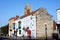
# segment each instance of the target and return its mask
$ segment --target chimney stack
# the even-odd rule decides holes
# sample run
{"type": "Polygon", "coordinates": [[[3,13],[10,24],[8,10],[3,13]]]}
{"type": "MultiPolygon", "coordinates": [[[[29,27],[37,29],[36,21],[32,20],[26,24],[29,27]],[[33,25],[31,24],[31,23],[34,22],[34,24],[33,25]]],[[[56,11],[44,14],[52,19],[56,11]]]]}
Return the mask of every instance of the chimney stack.
{"type": "Polygon", "coordinates": [[[14,18],[14,21],[18,19],[19,17],[17,14],[14,18]]]}
{"type": "Polygon", "coordinates": [[[31,5],[26,5],[25,7],[25,11],[24,15],[29,14],[32,12],[31,7],[31,5]]]}

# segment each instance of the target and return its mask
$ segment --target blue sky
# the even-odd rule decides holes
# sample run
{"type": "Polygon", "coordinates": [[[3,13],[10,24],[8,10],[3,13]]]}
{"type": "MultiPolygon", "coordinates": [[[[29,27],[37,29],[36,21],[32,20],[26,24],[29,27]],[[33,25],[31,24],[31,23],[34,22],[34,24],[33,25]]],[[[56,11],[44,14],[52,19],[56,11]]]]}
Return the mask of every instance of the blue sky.
{"type": "Polygon", "coordinates": [[[24,13],[24,9],[25,5],[31,5],[32,7],[32,9],[33,11],[41,7],[45,7],[48,11],[50,15],[51,14],[53,16],[53,20],[56,20],[56,9],[60,8],[60,0],[0,0],[0,26],[3,26],[7,24],[9,19],[10,18],[15,16],[16,15],[22,16],[24,13]]]}

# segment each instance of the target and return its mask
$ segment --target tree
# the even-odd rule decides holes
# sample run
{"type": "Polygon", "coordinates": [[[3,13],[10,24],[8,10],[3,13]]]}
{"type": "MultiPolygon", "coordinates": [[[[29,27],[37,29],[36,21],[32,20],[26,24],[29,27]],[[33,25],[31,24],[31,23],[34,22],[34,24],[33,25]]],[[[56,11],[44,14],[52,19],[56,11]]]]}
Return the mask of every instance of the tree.
{"type": "Polygon", "coordinates": [[[6,25],[1,27],[1,36],[6,36],[8,33],[8,26],[9,24],[6,25]]]}

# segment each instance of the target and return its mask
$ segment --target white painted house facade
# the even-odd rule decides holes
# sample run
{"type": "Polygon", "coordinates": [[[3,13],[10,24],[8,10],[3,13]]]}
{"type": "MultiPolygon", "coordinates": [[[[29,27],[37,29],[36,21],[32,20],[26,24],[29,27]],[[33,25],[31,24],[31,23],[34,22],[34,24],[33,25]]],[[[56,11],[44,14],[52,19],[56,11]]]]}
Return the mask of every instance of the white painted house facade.
{"type": "MultiPolygon", "coordinates": [[[[51,37],[53,32],[53,19],[51,15],[49,14],[48,13],[46,9],[44,8],[40,8],[37,10],[33,12],[32,10],[31,12],[31,7],[29,6],[26,8],[24,9],[26,9],[24,15],[20,17],[16,18],[15,16],[15,18],[11,18],[9,21],[9,36],[13,35],[12,36],[15,34],[17,34],[15,35],[21,37],[23,33],[24,29],[23,31],[23,27],[27,28],[28,26],[31,31],[31,36],[34,36],[35,38],[38,37],[36,38],[41,37],[43,37],[47,35],[49,37],[51,37]]],[[[27,35],[26,33],[25,36],[27,35]]]]}
{"type": "Polygon", "coordinates": [[[60,24],[60,9],[57,9],[56,14],[57,12],[57,24],[60,24]]]}
{"type": "MultiPolygon", "coordinates": [[[[26,17],[21,19],[18,18],[16,21],[13,21],[13,30],[18,30],[17,31],[17,36],[22,36],[23,28],[23,27],[27,28],[25,27],[29,27],[29,28],[31,31],[31,36],[34,35],[35,38],[36,36],[36,19],[35,15],[31,16],[33,15],[30,15],[26,17]],[[19,22],[21,22],[20,27],[22,28],[19,28],[19,22]],[[34,30],[34,34],[33,35],[33,30],[34,30]],[[15,29],[14,28],[15,26],[15,29]]],[[[14,34],[14,33],[15,32],[11,33],[14,34]]]]}

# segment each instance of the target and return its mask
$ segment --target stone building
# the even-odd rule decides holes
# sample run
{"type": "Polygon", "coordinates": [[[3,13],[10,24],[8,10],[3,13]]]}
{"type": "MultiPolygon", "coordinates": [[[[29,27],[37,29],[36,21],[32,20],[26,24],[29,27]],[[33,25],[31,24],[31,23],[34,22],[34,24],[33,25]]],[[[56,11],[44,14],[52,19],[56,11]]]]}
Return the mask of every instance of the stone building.
{"type": "MultiPolygon", "coordinates": [[[[15,22],[17,26],[15,26],[17,30],[18,29],[19,30],[18,27],[19,25],[17,24],[19,21],[22,21],[21,27],[23,27],[25,23],[25,28],[28,25],[30,27],[30,29],[32,31],[33,27],[35,32],[34,32],[35,34],[34,35],[35,37],[38,38],[38,37],[43,37],[47,35],[48,37],[51,37],[53,32],[53,17],[47,12],[47,10],[44,8],[42,7],[42,8],[37,9],[36,11],[33,11],[31,10],[31,6],[27,6],[25,7],[25,12],[23,16],[19,17],[18,16],[9,20],[9,36],[11,36],[15,32],[13,31],[13,24],[15,22]],[[31,22],[34,24],[34,26],[31,26],[32,24],[30,24],[31,22]],[[29,19],[28,21],[27,19],[29,19]],[[25,22],[23,20],[25,20],[25,22]],[[34,20],[34,22],[32,22],[34,20]],[[33,20],[30,19],[33,19],[33,20]],[[26,22],[28,22],[26,23],[26,22]],[[29,24],[28,24],[29,23],[29,24]]],[[[19,34],[19,31],[16,32],[17,35],[19,36],[18,34],[19,34]]],[[[21,28],[22,31],[22,28],[21,28]]],[[[21,31],[20,31],[21,32],[21,31]]]]}
{"type": "Polygon", "coordinates": [[[52,36],[53,28],[53,21],[52,17],[47,11],[45,8],[41,8],[37,11],[38,13],[36,15],[36,25],[37,23],[36,28],[36,32],[37,30],[36,34],[38,35],[35,36],[39,37],[43,37],[45,35],[46,29],[45,29],[47,26],[47,36],[50,37],[52,36]],[[45,27],[45,25],[46,25],[46,26],[45,27]]]}

